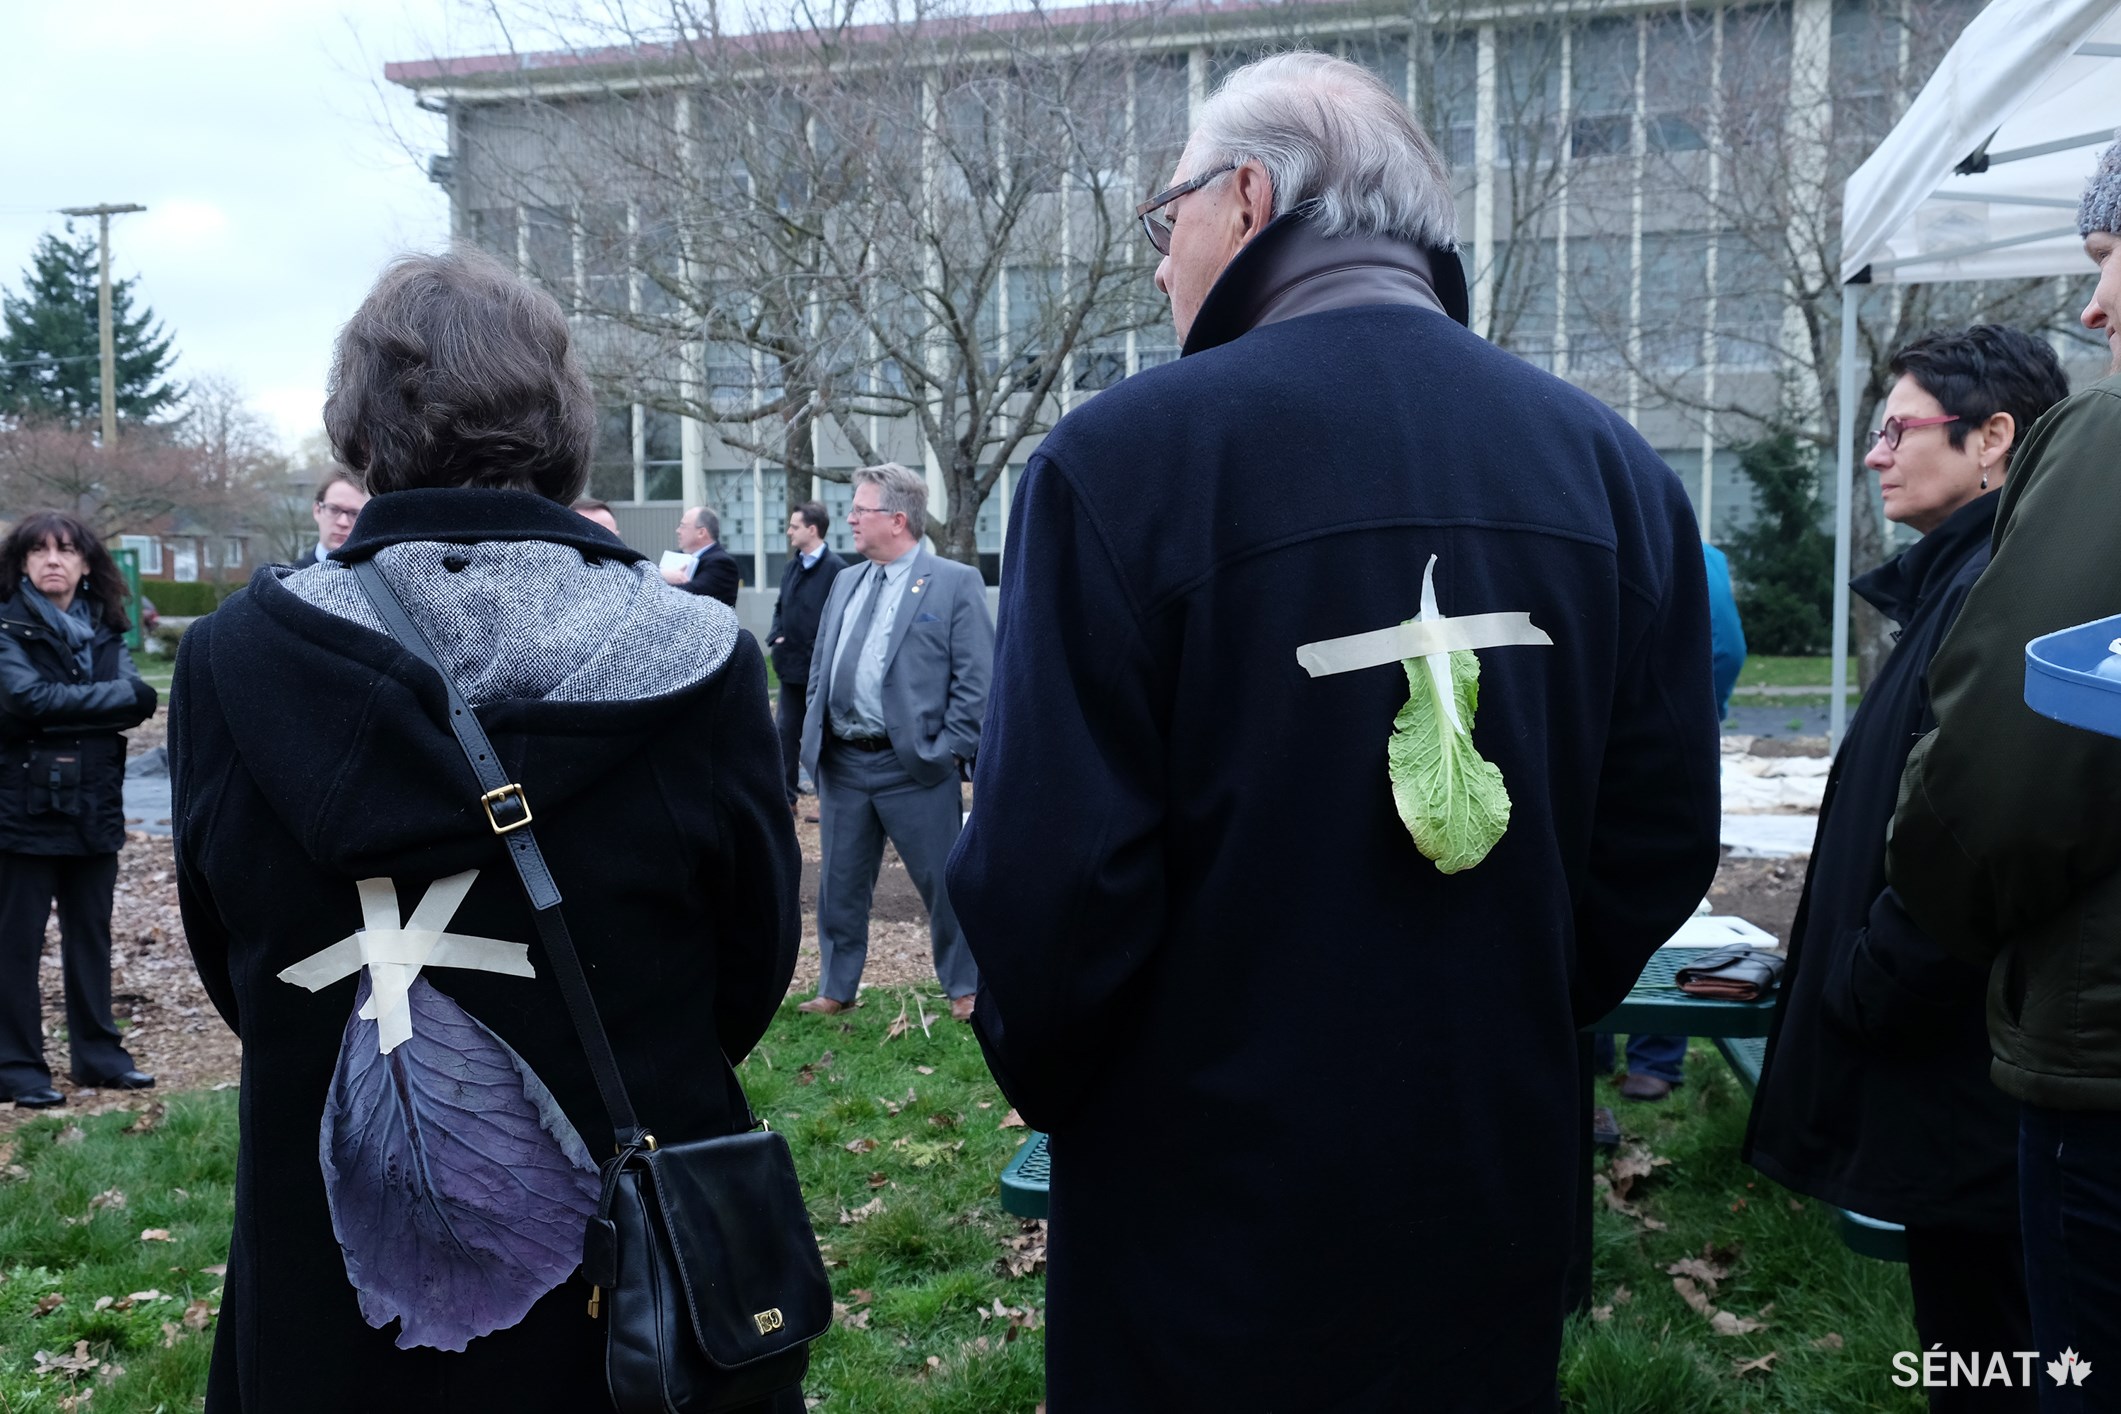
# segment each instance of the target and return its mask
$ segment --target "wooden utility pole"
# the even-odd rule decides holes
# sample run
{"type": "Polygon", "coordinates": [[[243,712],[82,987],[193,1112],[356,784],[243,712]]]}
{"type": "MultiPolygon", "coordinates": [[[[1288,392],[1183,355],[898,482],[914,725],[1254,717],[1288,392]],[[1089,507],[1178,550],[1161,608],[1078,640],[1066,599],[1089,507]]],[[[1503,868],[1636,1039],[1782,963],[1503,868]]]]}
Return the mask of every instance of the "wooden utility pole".
{"type": "Polygon", "coordinates": [[[89,207],[61,209],[61,214],[77,217],[96,216],[99,221],[99,321],[102,445],[107,449],[116,444],[116,389],[110,247],[110,219],[113,215],[143,212],[148,208],[135,204],[103,204],[89,207]]]}

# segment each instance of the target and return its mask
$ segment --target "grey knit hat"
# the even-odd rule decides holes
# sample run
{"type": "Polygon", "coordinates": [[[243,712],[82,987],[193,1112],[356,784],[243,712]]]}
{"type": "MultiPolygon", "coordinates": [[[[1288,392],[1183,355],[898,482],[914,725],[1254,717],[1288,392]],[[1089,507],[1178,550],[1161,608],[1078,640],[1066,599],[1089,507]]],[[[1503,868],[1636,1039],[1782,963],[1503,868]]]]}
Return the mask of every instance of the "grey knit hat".
{"type": "Polygon", "coordinates": [[[2117,132],[2116,141],[2103,152],[2097,170],[2083,193],[2078,214],[2080,236],[2087,237],[2094,232],[2121,233],[2121,132],[2117,132]]]}

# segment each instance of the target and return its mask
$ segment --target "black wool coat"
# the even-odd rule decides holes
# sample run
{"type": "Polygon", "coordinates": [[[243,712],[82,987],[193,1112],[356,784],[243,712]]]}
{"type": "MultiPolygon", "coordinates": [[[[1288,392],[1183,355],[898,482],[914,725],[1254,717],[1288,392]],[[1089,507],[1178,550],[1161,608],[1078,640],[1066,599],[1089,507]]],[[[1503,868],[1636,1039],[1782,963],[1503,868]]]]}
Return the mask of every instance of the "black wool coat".
{"type": "MultiPolygon", "coordinates": [[[[507,1041],[551,1091],[595,1158],[612,1153],[612,1131],[535,930],[520,884],[479,804],[480,791],[451,731],[440,678],[381,633],[304,600],[270,567],[186,634],[177,667],[172,728],[177,854],[184,923],[203,982],[244,1047],[234,1236],[207,1404],[210,1412],[606,1409],[603,1326],[586,1315],[587,1285],[570,1280],[546,1295],[519,1325],[474,1339],[463,1353],[395,1349],[396,1326],[372,1330],[361,1317],[330,1222],[319,1164],[319,1124],[358,979],[310,993],[275,975],[362,927],[356,880],[388,876],[407,912],[431,880],[471,868],[481,871],[451,929],[529,945],[534,979],[432,966],[421,975],[507,1041]]],[[[729,621],[727,657],[706,677],[670,694],[620,701],[508,699],[474,706],[512,779],[522,784],[583,965],[641,1120],[663,1139],[733,1133],[742,1109],[718,1052],[738,1061],[755,1045],[785,994],[797,947],[799,857],[786,806],[758,648],[729,621]]],[[[517,492],[415,490],[376,496],[337,561],[438,541],[471,556],[539,540],[581,552],[580,564],[640,559],[565,507],[517,492]]],[[[643,566],[633,619],[729,620],[725,608],[688,601],[643,566]]],[[[494,599],[534,621],[580,612],[568,585],[507,582],[494,599]]],[[[424,586],[401,581],[396,587],[417,618],[424,586]]],[[[446,661],[449,631],[428,627],[446,661]]]]}
{"type": "Polygon", "coordinates": [[[0,853],[77,856],[114,853],[124,844],[123,784],[126,742],[121,733],[149,718],[157,706],[157,693],[138,676],[120,631],[99,621],[91,645],[91,672],[84,677],[70,649],[16,593],[0,605],[0,853]]]}
{"type": "Polygon", "coordinates": [[[1944,953],[1910,918],[1884,876],[1887,837],[1908,752],[1935,724],[1928,688],[1928,665],[1988,562],[1999,491],[1968,504],[1903,554],[1852,582],[1852,588],[1899,626],[1897,644],[1856,711],[1830,773],[1762,1076],[1749,1123],[1747,1159],[1787,1187],[1877,1218],[1908,1225],[2013,1231],[2017,1230],[2017,1106],[1992,1083],[1985,1013],[1987,970],[1944,953]]]}
{"type": "Polygon", "coordinates": [[[821,618],[832,581],[845,566],[845,560],[828,547],[823,548],[816,563],[805,569],[800,556],[792,556],[785,565],[767,642],[775,674],[781,683],[799,685],[807,682],[821,618]]]}
{"type": "Polygon", "coordinates": [[[702,552],[696,561],[693,574],[682,587],[686,592],[713,598],[734,608],[741,585],[741,575],[737,560],[718,542],[702,552]]]}
{"type": "Polygon", "coordinates": [[[1260,269],[1272,228],[1241,251],[1209,295],[1180,361],[1128,378],[1062,421],[1031,460],[1014,497],[990,701],[970,822],[949,865],[948,891],[983,975],[975,1026],[1010,1100],[1052,1139],[1047,1393],[1053,1414],[1188,1410],[1498,1412],[1551,1407],[1582,1170],[1577,1031],[1606,1013],[1704,894],[1716,864],[1719,797],[1703,556],[1680,483],[1615,413],[1429,309],[1376,302],[1258,323],[1260,269]],[[1483,649],[1474,743],[1502,771],[1513,806],[1507,833],[1482,864],[1448,877],[1420,854],[1395,812],[1385,753],[1409,680],[1399,664],[1312,679],[1296,649],[1413,618],[1431,553],[1440,610],[1451,616],[1526,610],[1554,646],[1483,649]]]}

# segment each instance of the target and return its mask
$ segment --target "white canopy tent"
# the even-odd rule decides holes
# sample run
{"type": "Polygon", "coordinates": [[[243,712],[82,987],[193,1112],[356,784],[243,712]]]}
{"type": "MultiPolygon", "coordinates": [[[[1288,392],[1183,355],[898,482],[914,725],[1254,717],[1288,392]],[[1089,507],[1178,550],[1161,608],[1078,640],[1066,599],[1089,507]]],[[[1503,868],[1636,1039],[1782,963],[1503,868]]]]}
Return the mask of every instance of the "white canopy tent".
{"type": "Polygon", "coordinates": [[[1993,0],[1970,23],[1898,124],[1845,184],[1842,225],[1843,322],[1840,358],[1831,735],[1837,748],[1845,723],[1855,404],[1857,318],[1863,285],[2091,274],[2075,225],[2079,199],[2103,149],[2121,128],[2121,0],[1993,0]]]}

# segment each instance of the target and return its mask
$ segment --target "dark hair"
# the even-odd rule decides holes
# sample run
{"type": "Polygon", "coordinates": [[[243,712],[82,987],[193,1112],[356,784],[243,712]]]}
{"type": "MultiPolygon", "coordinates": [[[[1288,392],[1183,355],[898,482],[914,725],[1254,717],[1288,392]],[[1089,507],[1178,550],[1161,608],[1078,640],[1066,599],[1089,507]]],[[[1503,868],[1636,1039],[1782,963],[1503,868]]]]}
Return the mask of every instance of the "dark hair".
{"type": "Polygon", "coordinates": [[[528,490],[565,505],[586,487],[595,434],[594,398],[573,350],[567,320],[554,298],[510,273],[479,251],[461,247],[444,254],[403,256],[391,264],[338,336],[325,407],[325,426],[339,461],[362,476],[372,495],[424,486],[528,490]]]}
{"type": "Polygon", "coordinates": [[[584,497],[574,501],[570,508],[578,513],[586,513],[594,511],[611,511],[609,503],[601,499],[590,497],[584,497]]]}
{"type": "Polygon", "coordinates": [[[314,502],[321,506],[333,485],[346,484],[365,493],[366,489],[360,476],[342,466],[336,466],[318,483],[315,493],[314,502]]]}
{"type": "Polygon", "coordinates": [[[694,528],[705,531],[711,541],[717,543],[721,541],[719,519],[716,513],[709,507],[703,505],[689,508],[686,514],[692,521],[694,528]]]}
{"type": "Polygon", "coordinates": [[[829,533],[830,519],[824,506],[818,501],[806,501],[796,507],[793,513],[799,516],[822,536],[829,533]]]}
{"type": "Polygon", "coordinates": [[[127,585],[114,559],[94,531],[76,517],[61,511],[38,511],[23,518],[0,544],[0,592],[10,599],[20,590],[29,553],[49,541],[74,548],[86,561],[88,576],[82,590],[100,610],[100,623],[122,633],[130,629],[127,585]]]}
{"type": "Polygon", "coordinates": [[[2017,427],[2005,463],[2023,444],[2032,423],[2069,393],[2069,384],[2055,352],[2047,342],[2016,328],[1984,323],[1959,330],[1937,330],[1919,336],[1894,356],[1889,365],[1891,375],[1909,377],[1937,400],[1945,412],[1962,420],[1945,426],[1952,448],[1962,448],[1968,432],[2000,412],[2010,413],[2017,427]]]}

